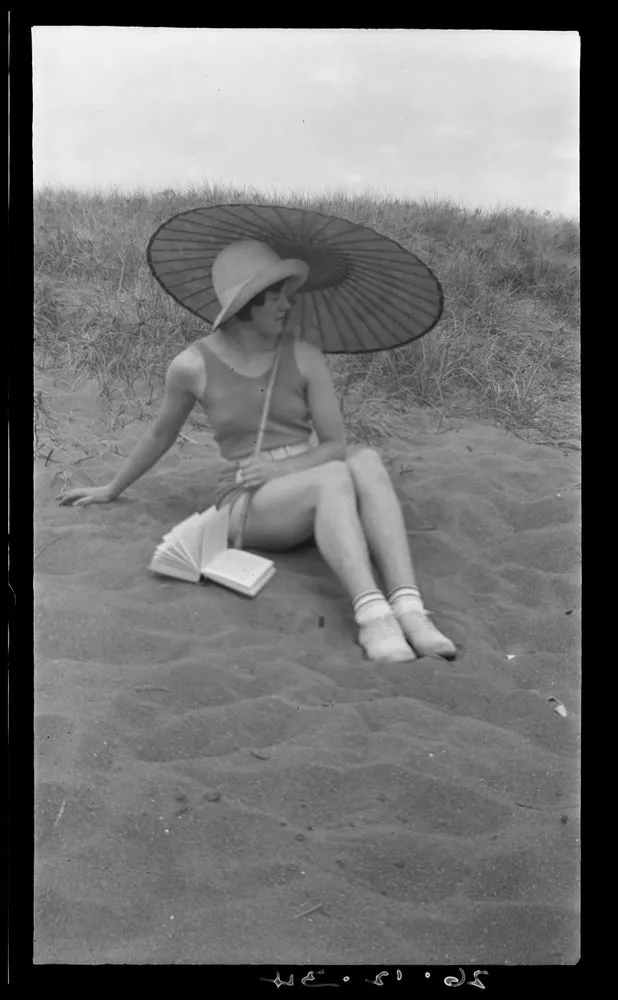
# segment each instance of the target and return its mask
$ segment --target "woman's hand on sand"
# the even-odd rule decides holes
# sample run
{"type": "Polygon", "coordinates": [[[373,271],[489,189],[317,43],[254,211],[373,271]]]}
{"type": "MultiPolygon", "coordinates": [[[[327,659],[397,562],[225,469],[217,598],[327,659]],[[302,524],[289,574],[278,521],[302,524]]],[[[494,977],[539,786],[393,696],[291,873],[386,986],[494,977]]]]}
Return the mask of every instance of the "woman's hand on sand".
{"type": "Polygon", "coordinates": [[[255,458],[240,463],[241,473],[240,481],[241,485],[251,488],[256,488],[280,476],[281,470],[277,461],[264,455],[260,455],[255,458]]]}
{"type": "Polygon", "coordinates": [[[110,485],[101,487],[85,487],[75,488],[64,492],[55,498],[63,505],[84,506],[93,503],[106,503],[111,502],[116,498],[110,485]]]}

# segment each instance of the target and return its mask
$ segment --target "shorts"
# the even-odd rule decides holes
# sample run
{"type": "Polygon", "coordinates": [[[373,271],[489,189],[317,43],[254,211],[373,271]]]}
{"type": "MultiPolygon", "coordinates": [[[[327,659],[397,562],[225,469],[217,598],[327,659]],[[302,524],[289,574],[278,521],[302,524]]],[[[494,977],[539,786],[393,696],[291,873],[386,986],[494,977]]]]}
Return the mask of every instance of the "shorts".
{"type": "MultiPolygon", "coordinates": [[[[231,463],[223,469],[219,476],[215,501],[216,508],[220,509],[225,506],[229,506],[231,511],[237,502],[243,498],[249,499],[250,495],[258,490],[254,488],[243,487],[240,483],[241,466],[239,462],[231,463]]],[[[260,452],[260,454],[278,460],[283,459],[303,453],[315,447],[308,441],[282,446],[277,448],[260,452]]]]}

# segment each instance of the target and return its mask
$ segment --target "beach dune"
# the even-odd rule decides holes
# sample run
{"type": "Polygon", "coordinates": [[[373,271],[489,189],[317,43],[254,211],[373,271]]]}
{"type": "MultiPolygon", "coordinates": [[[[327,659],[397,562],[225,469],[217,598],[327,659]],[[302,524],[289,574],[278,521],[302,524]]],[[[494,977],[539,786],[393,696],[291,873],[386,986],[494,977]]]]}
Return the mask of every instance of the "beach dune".
{"type": "Polygon", "coordinates": [[[437,433],[420,414],[410,414],[410,435],[380,445],[401,499],[422,592],[438,626],[458,643],[456,662],[424,658],[408,664],[369,663],[356,643],[349,601],[313,546],[276,556],[277,574],[254,601],[212,584],[193,585],[156,576],[147,569],[153,550],[170,526],[212,503],[218,460],[209,435],[193,430],[149,473],[112,506],[59,507],[54,498],[64,486],[107,482],[145,428],[131,423],[109,439],[91,392],[56,394],[56,415],[72,413],[64,443],[48,461],[37,460],[35,542],[36,761],[35,958],[36,964],[473,963],[562,964],[578,961],[580,655],[579,462],[575,452],[529,444],[494,427],[466,422],[437,433]]]}

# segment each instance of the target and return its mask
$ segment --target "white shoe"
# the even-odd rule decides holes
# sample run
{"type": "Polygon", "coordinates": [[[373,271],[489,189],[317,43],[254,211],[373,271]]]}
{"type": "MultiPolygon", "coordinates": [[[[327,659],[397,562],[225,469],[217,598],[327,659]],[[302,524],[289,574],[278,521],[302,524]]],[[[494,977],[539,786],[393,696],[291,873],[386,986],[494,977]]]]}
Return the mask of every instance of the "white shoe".
{"type": "Polygon", "coordinates": [[[411,661],[416,659],[415,653],[408,644],[400,626],[395,616],[391,614],[376,618],[360,625],[358,640],[365,650],[368,660],[385,660],[393,662],[411,661]]]}
{"type": "Polygon", "coordinates": [[[406,637],[419,656],[440,656],[446,659],[454,659],[456,655],[456,648],[453,642],[436,628],[429,618],[429,612],[412,610],[397,614],[397,620],[406,637]]]}

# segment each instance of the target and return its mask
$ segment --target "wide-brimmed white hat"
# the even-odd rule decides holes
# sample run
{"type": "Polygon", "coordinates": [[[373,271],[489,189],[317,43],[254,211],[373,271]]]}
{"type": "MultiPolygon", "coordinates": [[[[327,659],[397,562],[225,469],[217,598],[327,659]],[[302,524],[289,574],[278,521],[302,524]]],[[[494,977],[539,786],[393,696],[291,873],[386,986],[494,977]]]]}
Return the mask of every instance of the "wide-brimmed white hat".
{"type": "Polygon", "coordinates": [[[257,294],[272,285],[288,279],[286,290],[291,294],[305,282],[309,273],[309,265],[300,259],[282,259],[268,244],[255,240],[240,240],[230,244],[219,253],[212,265],[212,280],[215,292],[222,308],[213,322],[213,330],[232,317],[257,294]]]}

